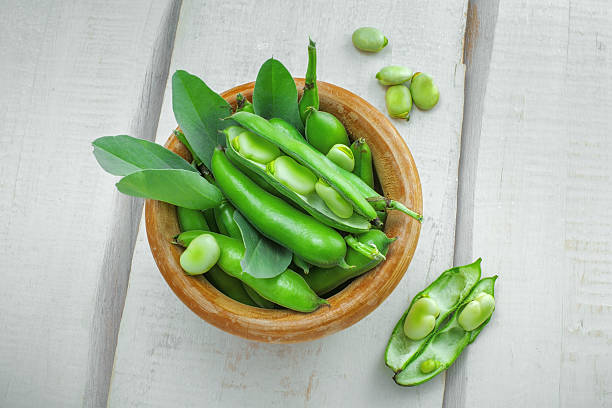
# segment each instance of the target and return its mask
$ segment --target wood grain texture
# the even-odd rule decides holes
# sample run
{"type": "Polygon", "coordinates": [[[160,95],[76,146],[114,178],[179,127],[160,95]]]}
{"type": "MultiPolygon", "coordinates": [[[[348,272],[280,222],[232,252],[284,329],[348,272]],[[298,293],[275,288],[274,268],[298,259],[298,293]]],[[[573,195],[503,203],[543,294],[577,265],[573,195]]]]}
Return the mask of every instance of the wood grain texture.
{"type": "Polygon", "coordinates": [[[98,136],[129,132],[136,136],[153,139],[161,102],[159,98],[165,84],[163,51],[158,50],[170,2],[81,1],[76,3],[56,2],[14,2],[3,4],[0,20],[0,57],[3,62],[0,79],[3,96],[0,100],[0,212],[4,220],[0,229],[1,282],[0,292],[0,407],[68,407],[105,405],[116,336],[142,203],[114,193],[113,178],[104,174],[91,155],[91,141],[98,136]]]}
{"type": "MultiPolygon", "coordinates": [[[[390,247],[386,259],[380,266],[356,279],[339,293],[329,298],[329,306],[324,306],[311,313],[302,313],[289,310],[275,310],[250,307],[223,295],[203,278],[186,275],[180,265],[179,259],[183,250],[169,241],[180,232],[175,206],[155,200],[147,200],[145,214],[147,235],[151,250],[162,275],[175,294],[193,311],[208,322],[228,332],[250,340],[273,343],[291,343],[309,341],[329,335],[353,325],[377,307],[393,290],[401,280],[412,258],[418,242],[420,223],[405,215],[397,212],[389,214],[385,226],[387,236],[398,238],[390,247]]],[[[318,87],[321,110],[331,113],[343,123],[352,140],[364,137],[370,146],[375,167],[385,196],[400,202],[418,213],[422,213],[422,197],[420,180],[413,159],[405,142],[386,116],[356,95],[340,87],[320,81],[318,87]]],[[[254,81],[231,89],[220,94],[236,109],[236,96],[239,92],[248,99],[252,100],[254,81]]],[[[185,152],[185,147],[172,135],[164,146],[177,153],[185,152]]],[[[295,82],[301,90],[304,85],[304,79],[299,79],[295,82]]]]}
{"type": "MultiPolygon", "coordinates": [[[[457,216],[455,237],[454,266],[469,264],[480,255],[473,253],[474,192],[478,160],[478,151],[481,135],[483,111],[496,23],[499,0],[471,0],[469,3],[465,36],[464,59],[466,65],[465,96],[462,130],[457,201],[457,216]]],[[[467,358],[463,356],[447,371],[444,398],[444,408],[465,408],[465,390],[468,372],[466,364],[467,358]]],[[[464,356],[470,353],[471,347],[463,351],[464,356]]]]}
{"type": "Polygon", "coordinates": [[[500,2],[488,78],[482,113],[481,137],[476,151],[461,151],[465,155],[478,156],[474,189],[473,231],[470,245],[475,256],[483,256],[483,274],[500,274],[496,290],[497,305],[494,319],[460,360],[464,379],[463,396],[447,393],[446,398],[462,400],[465,407],[493,406],[506,407],[526,406],[607,407],[612,406],[612,272],[612,114],[612,3],[603,1],[559,2],[526,1],[519,3],[500,2]]]}
{"type": "MultiPolygon", "coordinates": [[[[109,401],[109,406],[170,406],[180,399],[182,406],[236,406],[247,401],[253,406],[279,407],[292,406],[406,406],[441,407],[444,377],[414,389],[397,388],[383,362],[384,348],[393,327],[412,297],[438,274],[452,265],[456,208],[457,173],[462,113],[464,67],[461,63],[467,2],[454,0],[409,4],[400,1],[372,2],[359,1],[292,3],[277,1],[253,2],[184,2],[179,20],[171,70],[185,69],[203,78],[213,89],[220,91],[255,79],[259,66],[272,55],[282,61],[295,76],[303,76],[307,63],[306,46],[309,33],[318,43],[318,79],[341,86],[359,95],[384,112],[384,90],[373,77],[380,68],[391,63],[402,64],[431,73],[436,79],[442,95],[439,105],[430,112],[415,111],[410,122],[393,121],[413,153],[423,187],[424,222],[420,242],[411,265],[399,286],[375,311],[351,328],[313,342],[288,345],[254,343],[225,333],[204,322],[190,311],[172,294],[159,273],[150,252],[142,226],[138,237],[120,332],[109,401]],[[391,42],[380,54],[371,55],[354,50],[350,39],[353,29],[365,25],[379,26],[385,30],[391,42]]],[[[168,84],[156,141],[163,144],[176,124],[173,116],[168,84]]]]}

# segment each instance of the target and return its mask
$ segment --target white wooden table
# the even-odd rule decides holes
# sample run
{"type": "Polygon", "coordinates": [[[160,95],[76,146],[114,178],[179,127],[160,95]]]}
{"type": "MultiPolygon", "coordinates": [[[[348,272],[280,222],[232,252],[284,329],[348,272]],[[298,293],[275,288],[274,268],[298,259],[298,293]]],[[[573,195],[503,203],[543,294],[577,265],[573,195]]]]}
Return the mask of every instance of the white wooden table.
{"type": "Polygon", "coordinates": [[[0,216],[0,407],[230,407],[234,406],[277,407],[366,407],[389,406],[452,407],[611,407],[612,399],[612,3],[603,0],[559,1],[440,0],[427,2],[342,0],[302,2],[272,1],[83,1],[77,2],[2,1],[0,7],[0,216]],[[305,72],[307,35],[318,43],[318,77],[353,91],[384,111],[384,90],[372,77],[382,65],[401,64],[432,73],[442,93],[440,103],[432,112],[415,112],[410,122],[394,122],[411,149],[421,175],[425,217],[417,252],[401,284],[378,309],[350,329],[313,342],[293,345],[260,344],[234,337],[201,321],[174,296],[157,270],[146,241],[141,201],[120,195],[91,155],[91,141],[99,136],[125,133],[163,143],[174,126],[168,77],[178,68],[200,75],[217,92],[254,79],[261,62],[274,55],[299,77],[305,72]],[[383,351],[391,329],[414,294],[449,266],[468,263],[481,255],[484,275],[499,274],[496,317],[446,374],[417,388],[397,388],[383,362],[383,351]],[[376,56],[359,53],[351,46],[350,32],[363,24],[383,28],[391,44],[376,56]]]}

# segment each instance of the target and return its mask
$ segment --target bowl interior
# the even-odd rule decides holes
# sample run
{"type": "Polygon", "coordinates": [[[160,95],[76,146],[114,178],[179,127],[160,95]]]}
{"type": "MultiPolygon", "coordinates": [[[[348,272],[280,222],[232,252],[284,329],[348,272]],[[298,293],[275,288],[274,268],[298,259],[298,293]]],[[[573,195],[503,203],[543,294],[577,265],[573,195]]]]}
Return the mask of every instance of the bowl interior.
{"type": "MultiPolygon", "coordinates": [[[[180,232],[174,206],[159,201],[147,200],[145,208],[146,227],[151,250],[162,275],[176,295],[192,310],[206,321],[228,332],[248,339],[266,342],[289,343],[316,339],[348,327],[361,319],[377,307],[395,288],[403,276],[411,260],[417,245],[421,225],[405,214],[390,211],[385,226],[387,236],[399,238],[390,247],[386,261],[374,269],[351,282],[347,287],[328,299],[331,304],[308,314],[286,310],[274,310],[257,308],[245,305],[228,298],[211,285],[205,278],[186,276],[180,267],[179,260],[182,249],[170,243],[172,237],[180,232]]],[[[422,214],[422,197],[419,176],[409,149],[397,131],[386,117],[363,99],[340,87],[319,81],[320,110],[332,113],[343,122],[352,140],[362,137],[366,139],[372,151],[376,171],[385,196],[400,201],[422,214]]],[[[251,100],[254,83],[246,83],[220,94],[234,107],[239,92],[251,100]]],[[[190,153],[174,136],[170,136],[166,144],[169,149],[188,159],[190,153]]],[[[303,79],[295,79],[299,89],[303,88],[303,79]]]]}

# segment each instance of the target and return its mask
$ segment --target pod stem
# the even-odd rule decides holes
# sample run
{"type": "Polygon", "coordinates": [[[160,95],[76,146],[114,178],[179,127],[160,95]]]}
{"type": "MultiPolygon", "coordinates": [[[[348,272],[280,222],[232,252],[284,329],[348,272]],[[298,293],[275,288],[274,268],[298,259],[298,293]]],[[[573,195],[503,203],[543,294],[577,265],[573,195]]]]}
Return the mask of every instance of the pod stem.
{"type": "Polygon", "coordinates": [[[382,254],[375,245],[359,242],[356,238],[351,235],[347,235],[344,239],[349,247],[366,257],[370,259],[379,261],[387,258],[382,254]]]}
{"type": "Polygon", "coordinates": [[[423,222],[423,216],[414,211],[409,209],[401,203],[384,197],[374,197],[367,199],[372,205],[375,210],[397,210],[406,214],[413,218],[419,222],[423,222]]]}
{"type": "Polygon", "coordinates": [[[346,259],[342,259],[338,264],[339,267],[343,269],[347,270],[355,268],[355,266],[351,265],[348,264],[345,260],[346,259]]]}

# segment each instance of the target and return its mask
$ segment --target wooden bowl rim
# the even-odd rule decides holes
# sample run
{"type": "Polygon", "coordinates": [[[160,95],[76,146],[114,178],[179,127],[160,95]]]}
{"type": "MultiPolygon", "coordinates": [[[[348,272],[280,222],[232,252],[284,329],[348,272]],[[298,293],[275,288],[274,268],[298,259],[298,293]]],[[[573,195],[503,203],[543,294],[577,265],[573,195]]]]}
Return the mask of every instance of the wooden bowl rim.
{"type": "MultiPolygon", "coordinates": [[[[201,318],[219,328],[237,336],[262,342],[289,343],[314,340],[351,326],[370,313],[380,305],[400,282],[415,252],[420,232],[420,224],[408,216],[391,212],[388,216],[385,232],[399,238],[391,245],[386,261],[371,271],[353,280],[345,289],[328,299],[331,305],[321,307],[316,311],[308,314],[287,310],[261,309],[242,304],[224,295],[204,279],[185,275],[178,262],[181,250],[170,243],[170,237],[163,233],[165,226],[178,232],[178,222],[174,214],[174,226],[163,225],[163,215],[174,209],[173,205],[153,200],[146,200],[145,209],[146,230],[151,250],[162,276],[179,299],[201,318]]],[[[348,109],[348,100],[352,110],[361,114],[359,120],[378,130],[375,135],[358,135],[376,143],[370,143],[374,156],[384,153],[385,157],[391,158],[394,167],[385,171],[394,177],[400,195],[389,197],[406,203],[422,214],[422,197],[420,180],[415,163],[406,143],[387,117],[362,98],[341,87],[321,81],[317,81],[322,104],[327,99],[348,109]],[[379,143],[388,151],[377,151],[379,143]]],[[[235,95],[239,92],[248,97],[253,93],[254,81],[233,87],[220,95],[235,106],[235,95]]],[[[185,154],[186,150],[172,134],[165,144],[168,149],[185,154]]],[[[303,78],[295,78],[298,89],[302,89],[304,82],[303,78]]],[[[386,186],[392,182],[380,179],[386,194],[386,186]]],[[[380,174],[386,172],[377,166],[380,174]]]]}

